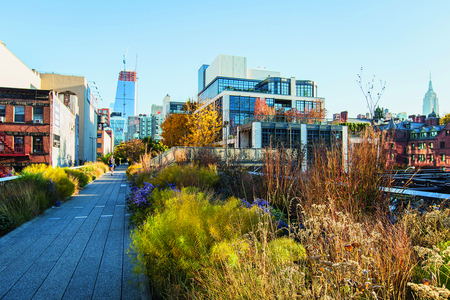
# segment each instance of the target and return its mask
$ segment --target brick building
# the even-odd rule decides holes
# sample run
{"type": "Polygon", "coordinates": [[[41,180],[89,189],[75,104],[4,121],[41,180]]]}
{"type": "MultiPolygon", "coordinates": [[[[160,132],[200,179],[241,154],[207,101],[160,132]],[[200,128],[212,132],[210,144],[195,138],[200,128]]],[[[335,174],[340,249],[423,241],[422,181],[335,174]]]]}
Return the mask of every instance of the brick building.
{"type": "Polygon", "coordinates": [[[100,108],[102,109],[98,109],[98,116],[100,119],[98,123],[98,130],[101,130],[106,127],[110,127],[110,109],[108,108],[100,108]]]}
{"type": "Polygon", "coordinates": [[[46,90],[7,88],[0,87],[0,177],[10,172],[13,168],[17,171],[30,164],[41,163],[54,166],[67,166],[72,165],[75,159],[75,116],[54,91],[46,90]]]}
{"type": "Polygon", "coordinates": [[[52,92],[48,90],[16,89],[12,88],[0,88],[0,172],[4,175],[6,169],[11,170],[12,167],[17,170],[22,168],[32,163],[40,163],[51,164],[52,161],[51,156],[51,124],[52,120],[51,107],[52,92]]]}
{"type": "Polygon", "coordinates": [[[439,117],[433,112],[427,117],[423,115],[415,116],[409,116],[409,120],[397,123],[391,120],[389,124],[384,126],[379,127],[383,132],[387,138],[391,161],[399,165],[421,167],[439,168],[450,166],[450,123],[443,125],[439,125],[439,117]]]}
{"type": "Polygon", "coordinates": [[[97,158],[101,157],[100,156],[108,154],[114,151],[114,140],[113,133],[112,129],[108,128],[110,129],[98,130],[97,131],[97,158]]]}

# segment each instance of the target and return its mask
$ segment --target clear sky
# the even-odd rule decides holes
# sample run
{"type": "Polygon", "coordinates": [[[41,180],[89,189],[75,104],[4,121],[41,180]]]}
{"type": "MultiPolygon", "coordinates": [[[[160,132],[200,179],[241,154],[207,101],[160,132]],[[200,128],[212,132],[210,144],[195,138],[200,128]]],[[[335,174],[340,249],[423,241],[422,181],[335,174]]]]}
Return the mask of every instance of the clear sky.
{"type": "Polygon", "coordinates": [[[127,69],[135,69],[137,54],[138,90],[138,113],[150,113],[151,104],[161,105],[165,95],[170,94],[173,100],[183,101],[197,94],[197,71],[201,65],[211,63],[218,54],[238,55],[247,57],[248,68],[265,68],[281,72],[281,76],[315,80],[318,85],[318,96],[325,98],[329,118],[332,113],[348,110],[350,118],[367,111],[365,100],[356,82],[360,68],[364,67],[363,80],[368,82],[373,76],[386,82],[386,90],[379,104],[393,112],[421,113],[423,97],[427,90],[431,70],[434,91],[438,94],[441,115],[450,111],[450,1],[399,1],[391,0],[369,1],[294,0],[278,1],[251,0],[203,1],[84,1],[13,1],[1,0],[0,38],[13,53],[29,67],[42,72],[82,75],[95,82],[104,101],[99,101],[99,107],[107,107],[114,101],[118,75],[123,66],[122,59],[128,48],[127,69]]]}

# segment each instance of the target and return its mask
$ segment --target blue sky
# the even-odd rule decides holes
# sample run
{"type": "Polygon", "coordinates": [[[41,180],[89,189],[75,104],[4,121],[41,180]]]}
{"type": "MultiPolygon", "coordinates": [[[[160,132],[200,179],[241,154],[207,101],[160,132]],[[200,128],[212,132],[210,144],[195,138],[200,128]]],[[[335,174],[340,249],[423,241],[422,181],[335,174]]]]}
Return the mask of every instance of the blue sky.
{"type": "Polygon", "coordinates": [[[99,102],[99,107],[108,107],[114,100],[118,74],[123,67],[122,60],[128,46],[127,68],[135,69],[137,53],[138,89],[138,113],[149,113],[152,104],[162,104],[163,97],[168,94],[175,100],[184,100],[197,94],[197,71],[201,65],[211,63],[218,54],[246,56],[249,68],[265,68],[280,72],[283,77],[315,80],[318,85],[318,95],[325,98],[328,115],[345,110],[353,117],[367,111],[365,100],[356,82],[360,68],[364,67],[363,80],[368,82],[373,76],[386,82],[386,90],[379,104],[393,112],[422,113],[422,99],[428,89],[429,75],[431,70],[434,89],[440,100],[440,113],[450,112],[450,21],[448,17],[450,1],[320,1],[177,1],[3,1],[0,22],[0,38],[12,52],[28,66],[42,72],[51,72],[86,76],[88,80],[95,81],[103,100],[99,102]]]}

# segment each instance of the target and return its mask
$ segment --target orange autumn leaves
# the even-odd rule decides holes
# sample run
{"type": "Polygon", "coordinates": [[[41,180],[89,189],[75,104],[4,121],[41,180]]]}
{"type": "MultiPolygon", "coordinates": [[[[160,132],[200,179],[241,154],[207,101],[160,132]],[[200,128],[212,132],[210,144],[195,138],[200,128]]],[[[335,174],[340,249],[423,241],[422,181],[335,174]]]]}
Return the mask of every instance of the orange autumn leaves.
{"type": "Polygon", "coordinates": [[[296,119],[305,119],[302,121],[306,121],[306,123],[312,123],[317,120],[325,118],[326,111],[323,107],[322,101],[318,101],[317,108],[310,107],[306,106],[304,112],[300,111],[295,108],[291,108],[287,110],[281,108],[277,110],[273,107],[268,106],[264,98],[258,98],[255,102],[254,113],[254,117],[255,121],[270,121],[270,117],[269,119],[268,116],[285,116],[287,122],[292,122],[296,119]]]}

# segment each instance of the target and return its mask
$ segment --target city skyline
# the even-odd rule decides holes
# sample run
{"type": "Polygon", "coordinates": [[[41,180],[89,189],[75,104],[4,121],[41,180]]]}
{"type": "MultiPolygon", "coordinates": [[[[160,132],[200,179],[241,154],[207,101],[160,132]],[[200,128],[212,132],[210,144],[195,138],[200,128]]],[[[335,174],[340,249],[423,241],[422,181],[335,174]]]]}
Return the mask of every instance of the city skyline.
{"type": "Polygon", "coordinates": [[[450,45],[445,38],[450,28],[445,12],[450,8],[450,3],[443,1],[429,3],[398,1],[381,1],[371,5],[363,3],[317,3],[288,1],[276,6],[264,1],[250,1],[243,4],[233,0],[225,6],[218,3],[202,1],[189,4],[176,1],[168,3],[149,3],[138,1],[132,6],[123,6],[116,0],[107,5],[83,1],[69,4],[52,1],[41,3],[30,2],[26,5],[12,2],[5,4],[7,14],[0,20],[0,28],[9,28],[0,33],[0,40],[30,68],[42,72],[82,75],[95,82],[103,100],[98,106],[108,108],[114,102],[118,74],[123,68],[122,60],[128,46],[127,70],[138,70],[137,113],[150,113],[151,104],[161,105],[166,93],[175,101],[184,101],[197,95],[197,72],[200,65],[210,63],[219,53],[248,57],[248,67],[279,71],[282,77],[295,77],[300,80],[315,80],[318,85],[318,96],[326,98],[325,106],[329,116],[346,109],[352,117],[367,111],[365,100],[356,82],[360,67],[364,68],[363,81],[368,82],[373,76],[386,82],[386,90],[379,105],[393,112],[421,113],[423,97],[427,90],[431,71],[434,90],[440,99],[440,113],[450,112],[450,88],[447,83],[450,73],[450,63],[446,58],[450,45]],[[57,15],[68,10],[81,17],[73,22],[63,22],[59,25],[57,15]],[[43,13],[56,16],[48,21],[42,18],[37,24],[31,16],[43,13]],[[48,35],[57,37],[48,43],[48,35]]]}

